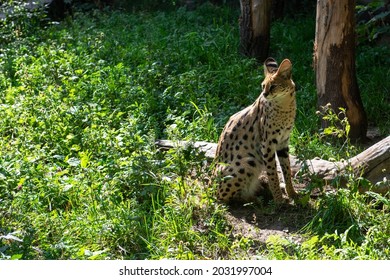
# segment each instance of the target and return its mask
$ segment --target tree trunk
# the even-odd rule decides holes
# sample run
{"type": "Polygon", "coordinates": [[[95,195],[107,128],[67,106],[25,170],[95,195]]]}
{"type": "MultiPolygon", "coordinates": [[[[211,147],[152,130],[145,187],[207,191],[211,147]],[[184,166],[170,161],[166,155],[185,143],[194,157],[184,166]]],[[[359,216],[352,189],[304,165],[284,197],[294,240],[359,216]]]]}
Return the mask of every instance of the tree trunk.
{"type": "MultiPolygon", "coordinates": [[[[332,108],[336,113],[340,112],[339,107],[346,108],[346,116],[350,125],[349,138],[356,140],[363,140],[366,138],[367,126],[367,119],[365,111],[363,107],[357,82],[355,66],[355,40],[356,36],[355,31],[355,0],[317,0],[317,6],[316,29],[314,51],[314,62],[316,74],[316,83],[318,99],[318,105],[320,108],[330,103],[332,108]]],[[[328,123],[324,121],[322,123],[323,128],[327,127],[328,123]]]]}
{"type": "Polygon", "coordinates": [[[249,57],[256,58],[259,62],[263,62],[268,57],[270,42],[270,24],[271,0],[240,0],[241,7],[240,24],[240,52],[249,57]]]}

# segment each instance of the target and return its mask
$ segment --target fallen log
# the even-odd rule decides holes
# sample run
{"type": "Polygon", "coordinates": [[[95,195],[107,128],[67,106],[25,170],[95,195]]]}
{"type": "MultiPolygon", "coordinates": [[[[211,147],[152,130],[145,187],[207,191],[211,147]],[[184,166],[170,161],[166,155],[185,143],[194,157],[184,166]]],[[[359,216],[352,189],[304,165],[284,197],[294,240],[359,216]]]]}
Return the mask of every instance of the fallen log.
{"type": "MultiPolygon", "coordinates": [[[[305,176],[309,177],[313,175],[320,179],[323,179],[325,184],[337,178],[340,178],[340,183],[343,187],[347,181],[344,176],[353,173],[356,178],[361,177],[371,182],[373,186],[370,190],[379,193],[384,194],[390,191],[390,135],[359,154],[349,159],[333,162],[317,158],[301,161],[291,154],[290,156],[292,176],[305,176]]],[[[193,147],[205,153],[205,157],[211,160],[214,160],[217,144],[203,141],[196,142],[182,141],[157,140],[156,145],[162,149],[169,149],[181,147],[193,147]]],[[[362,192],[369,191],[363,184],[359,190],[362,192]]]]}

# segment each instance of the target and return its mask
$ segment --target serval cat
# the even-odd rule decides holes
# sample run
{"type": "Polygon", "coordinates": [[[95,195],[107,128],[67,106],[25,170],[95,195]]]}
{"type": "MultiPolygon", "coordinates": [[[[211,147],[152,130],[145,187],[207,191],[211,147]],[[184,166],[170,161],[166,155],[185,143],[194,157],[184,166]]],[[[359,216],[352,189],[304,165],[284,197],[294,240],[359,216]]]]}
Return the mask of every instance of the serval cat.
{"type": "Polygon", "coordinates": [[[231,116],[224,128],[219,140],[216,153],[216,167],[213,175],[220,180],[217,194],[218,199],[226,202],[235,201],[247,202],[254,201],[266,184],[276,204],[281,204],[285,202],[279,182],[276,164],[276,154],[279,160],[286,186],[287,195],[291,198],[296,198],[297,194],[292,185],[289,155],[289,138],[294,122],[296,112],[295,85],[291,78],[292,74],[292,65],[289,59],[283,60],[279,66],[273,58],[268,58],[264,63],[265,78],[262,84],[262,92],[255,102],[241,111],[231,116]]]}

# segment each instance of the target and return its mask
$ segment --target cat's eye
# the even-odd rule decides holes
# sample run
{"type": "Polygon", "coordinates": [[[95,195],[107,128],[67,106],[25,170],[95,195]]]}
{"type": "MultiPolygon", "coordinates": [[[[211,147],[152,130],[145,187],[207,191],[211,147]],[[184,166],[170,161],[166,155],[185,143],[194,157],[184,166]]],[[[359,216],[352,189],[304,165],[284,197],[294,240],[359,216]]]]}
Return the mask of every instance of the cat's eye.
{"type": "Polygon", "coordinates": [[[276,86],[277,85],[271,85],[269,89],[271,92],[275,90],[276,86]]]}

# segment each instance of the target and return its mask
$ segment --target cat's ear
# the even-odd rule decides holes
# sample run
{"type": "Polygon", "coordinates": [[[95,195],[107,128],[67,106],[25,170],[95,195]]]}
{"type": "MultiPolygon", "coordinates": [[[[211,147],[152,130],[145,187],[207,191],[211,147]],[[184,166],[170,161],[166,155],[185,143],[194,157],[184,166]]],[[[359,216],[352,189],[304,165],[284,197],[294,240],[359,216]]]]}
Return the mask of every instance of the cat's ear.
{"type": "Polygon", "coordinates": [[[277,74],[285,79],[291,79],[292,73],[292,64],[290,60],[288,59],[284,59],[281,63],[278,70],[277,69],[277,74]]]}
{"type": "Polygon", "coordinates": [[[266,59],[264,63],[264,72],[265,76],[269,74],[271,74],[275,73],[278,69],[278,65],[275,59],[271,57],[270,57],[266,59]]]}

